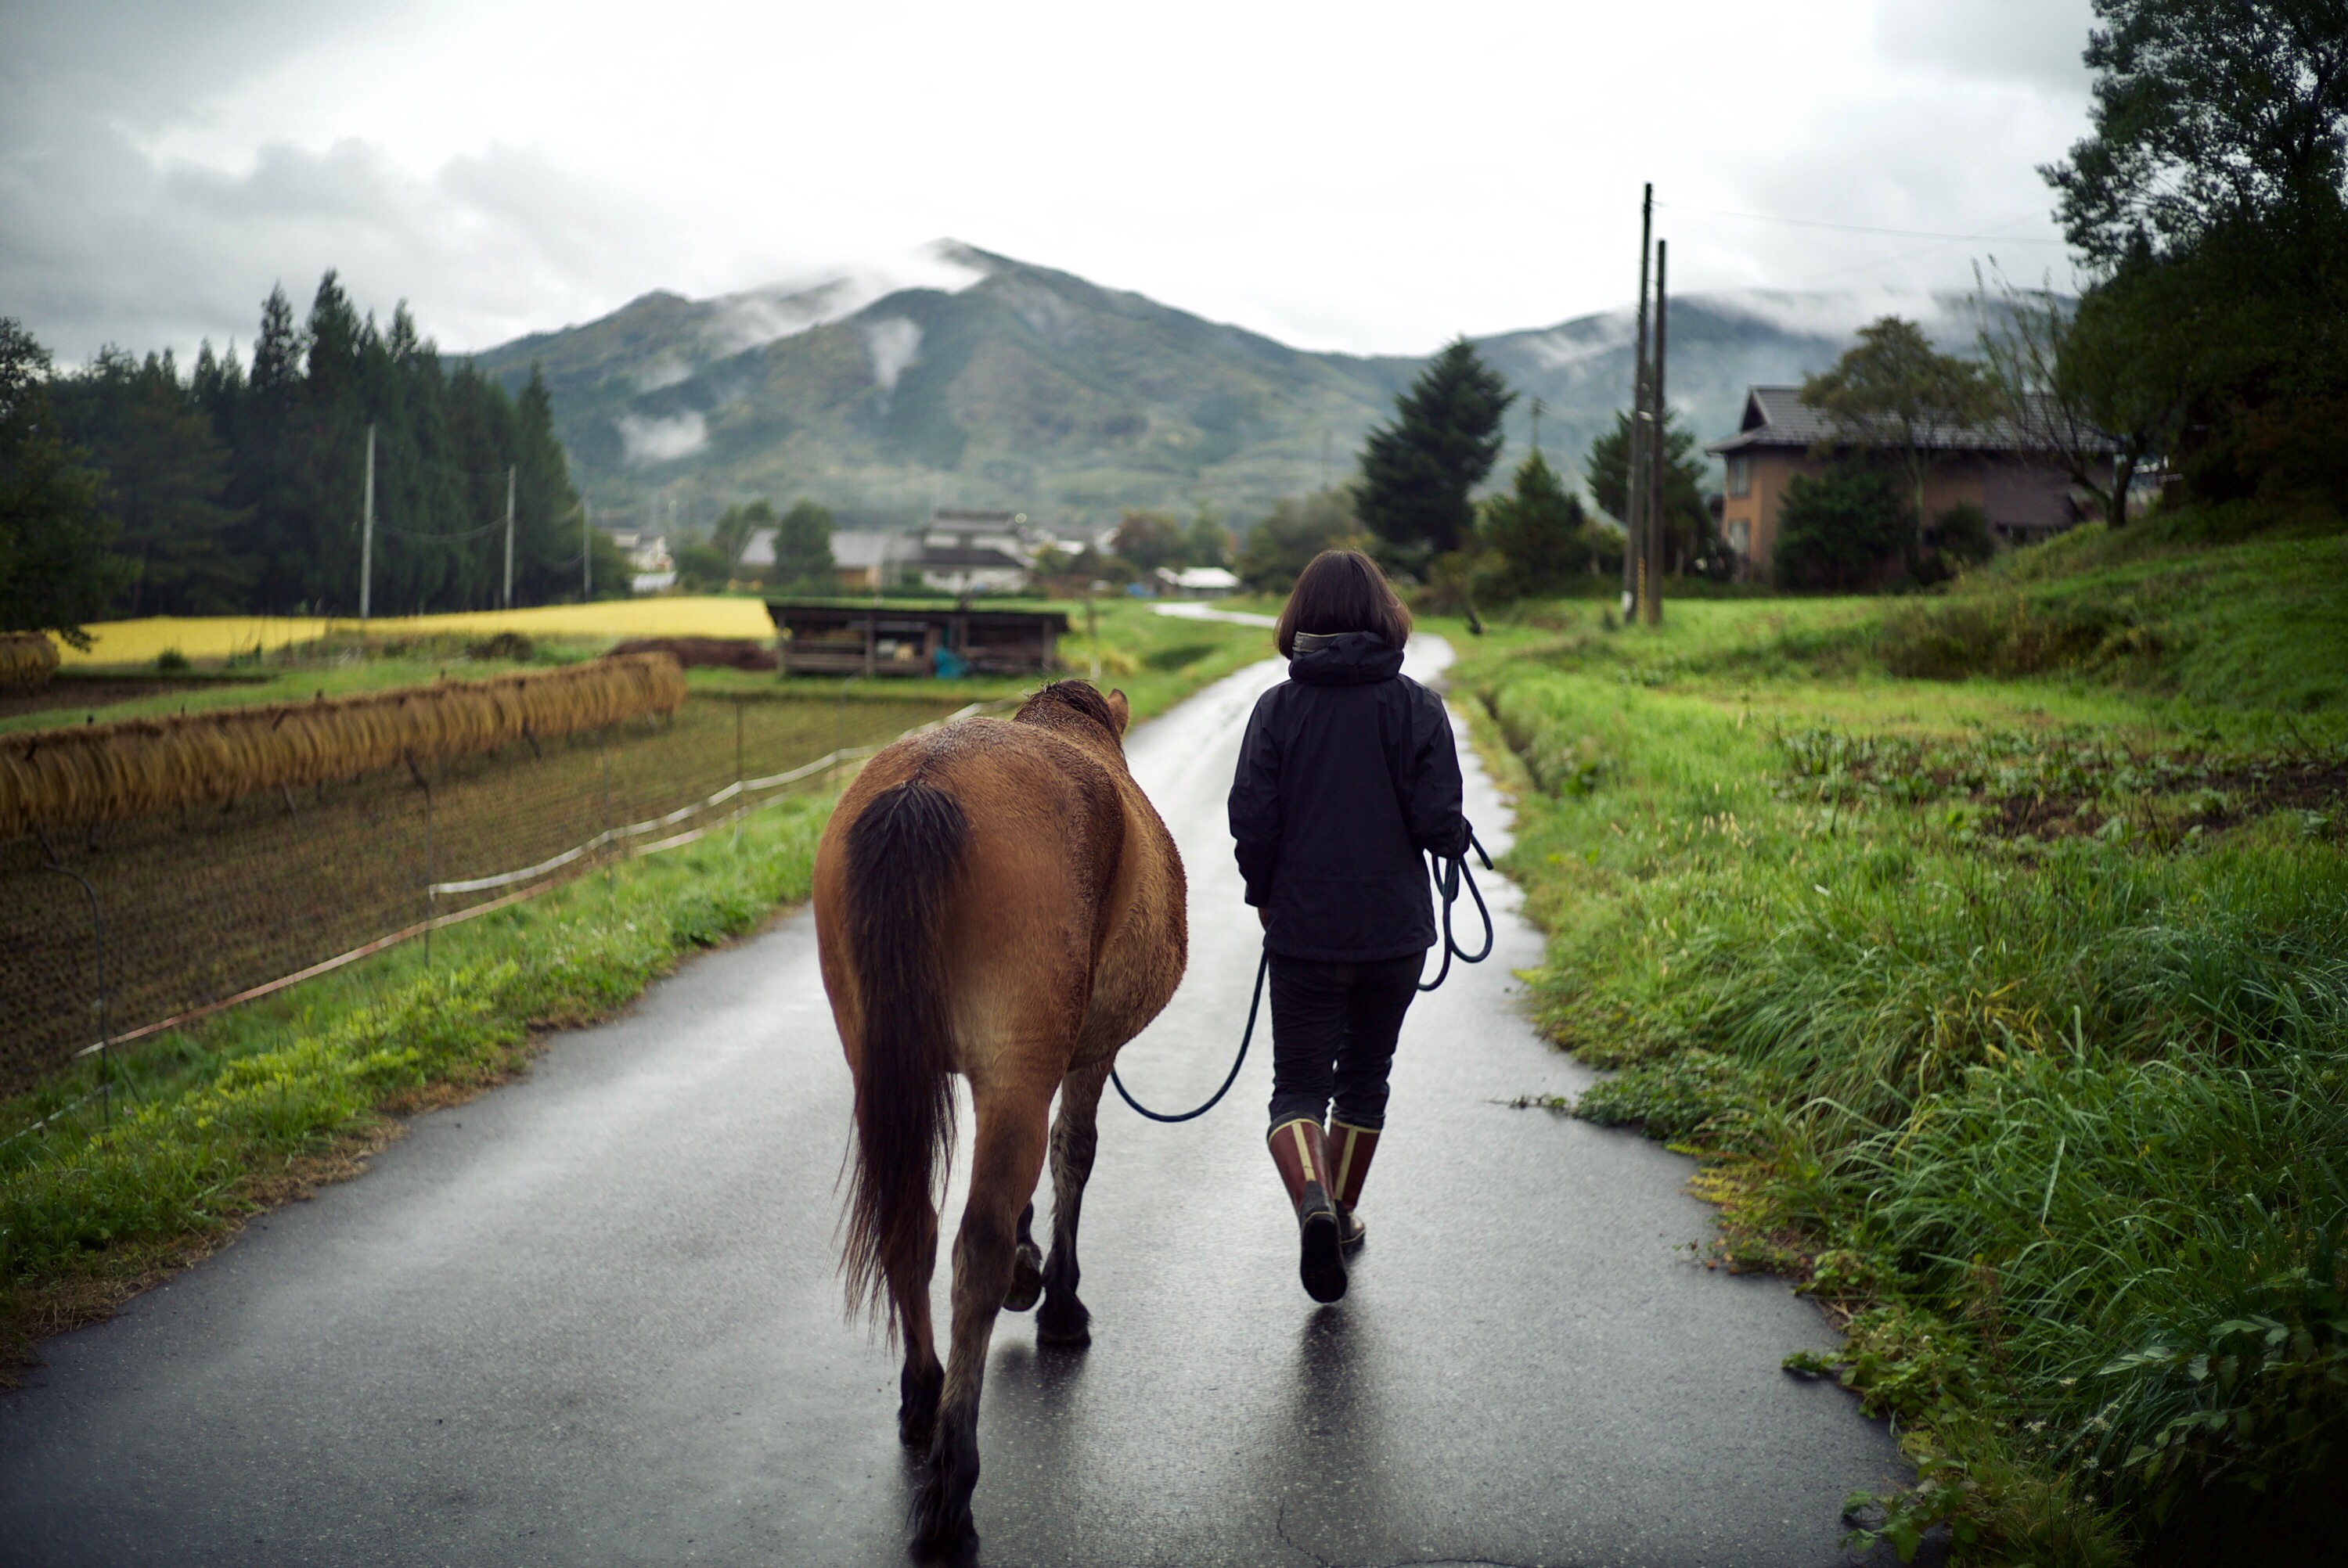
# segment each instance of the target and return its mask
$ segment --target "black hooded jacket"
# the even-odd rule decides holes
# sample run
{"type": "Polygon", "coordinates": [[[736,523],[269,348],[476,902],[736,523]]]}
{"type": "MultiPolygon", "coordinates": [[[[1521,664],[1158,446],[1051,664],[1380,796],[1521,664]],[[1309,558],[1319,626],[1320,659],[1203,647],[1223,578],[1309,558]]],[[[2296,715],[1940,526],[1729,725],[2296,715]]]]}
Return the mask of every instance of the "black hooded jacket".
{"type": "Polygon", "coordinates": [[[1290,679],[1262,696],[1248,724],[1228,808],[1248,903],[1270,911],[1265,946],[1284,958],[1329,962],[1368,962],[1423,952],[1438,939],[1424,851],[1449,857],[1465,852],[1469,828],[1462,812],[1463,784],[1449,718],[1439,697],[1400,673],[1404,655],[1373,632],[1345,633],[1291,660],[1290,679]]]}

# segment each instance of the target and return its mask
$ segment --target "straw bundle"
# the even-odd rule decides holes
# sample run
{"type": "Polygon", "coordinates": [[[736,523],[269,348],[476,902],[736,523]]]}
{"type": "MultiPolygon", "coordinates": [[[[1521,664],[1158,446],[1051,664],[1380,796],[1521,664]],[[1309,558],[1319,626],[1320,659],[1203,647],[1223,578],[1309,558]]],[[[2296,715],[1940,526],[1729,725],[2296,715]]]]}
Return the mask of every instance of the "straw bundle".
{"type": "Polygon", "coordinates": [[[60,661],[57,649],[46,634],[36,632],[0,633],[0,690],[26,690],[44,684],[57,670],[60,661]]]}
{"type": "Polygon", "coordinates": [[[683,674],[674,658],[643,653],[568,668],[299,703],[256,706],[0,736],[0,839],[43,828],[67,828],[132,818],[186,804],[227,801],[257,792],[352,777],[376,770],[487,752],[514,742],[551,739],[645,713],[673,712],[686,696],[683,674]]]}

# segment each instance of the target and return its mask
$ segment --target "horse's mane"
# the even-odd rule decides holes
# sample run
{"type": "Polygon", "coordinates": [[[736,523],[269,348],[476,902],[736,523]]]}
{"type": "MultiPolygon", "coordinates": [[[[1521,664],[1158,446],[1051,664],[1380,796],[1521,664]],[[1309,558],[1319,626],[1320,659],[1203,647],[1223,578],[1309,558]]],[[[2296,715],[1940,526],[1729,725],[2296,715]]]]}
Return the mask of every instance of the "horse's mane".
{"type": "Polygon", "coordinates": [[[1048,683],[1029,698],[1014,714],[1014,721],[1049,725],[1061,711],[1071,712],[1097,724],[1113,743],[1120,738],[1109,704],[1096,687],[1083,680],[1065,680],[1048,683]]]}

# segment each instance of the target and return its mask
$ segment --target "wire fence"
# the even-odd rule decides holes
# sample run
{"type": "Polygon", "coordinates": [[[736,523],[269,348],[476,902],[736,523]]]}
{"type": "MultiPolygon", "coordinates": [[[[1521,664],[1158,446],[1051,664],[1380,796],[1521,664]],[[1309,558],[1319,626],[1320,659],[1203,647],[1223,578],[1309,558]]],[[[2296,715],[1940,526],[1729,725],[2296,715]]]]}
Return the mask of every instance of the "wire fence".
{"type": "Polygon", "coordinates": [[[71,835],[31,835],[0,844],[0,1094],[19,1091],[77,1057],[136,1040],[531,894],[616,856],[655,852],[688,842],[784,794],[826,784],[854,762],[900,734],[949,718],[947,702],[850,697],[695,695],[668,718],[649,718],[490,753],[148,817],[71,835]]]}

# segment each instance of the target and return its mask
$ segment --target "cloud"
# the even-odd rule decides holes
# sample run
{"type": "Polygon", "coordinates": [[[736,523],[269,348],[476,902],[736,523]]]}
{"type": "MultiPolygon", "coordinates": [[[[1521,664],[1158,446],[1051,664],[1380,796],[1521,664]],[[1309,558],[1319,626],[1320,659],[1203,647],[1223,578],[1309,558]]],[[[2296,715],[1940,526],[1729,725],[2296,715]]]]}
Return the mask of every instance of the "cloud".
{"type": "Polygon", "coordinates": [[[669,462],[690,455],[706,446],[708,435],[705,418],[700,412],[689,411],[672,416],[644,416],[623,413],[614,420],[614,425],[623,443],[625,462],[635,466],[646,466],[669,462]]]}
{"type": "MultiPolygon", "coordinates": [[[[656,287],[724,302],[712,353],[750,346],[861,308],[888,282],[957,287],[986,263],[967,250],[902,261],[912,242],[943,232],[1308,346],[1394,354],[1622,305],[1634,288],[1638,180],[1669,200],[1674,288],[1962,288],[1985,244],[1920,242],[1700,215],[1693,208],[1935,231],[2052,235],[2038,164],[2060,157],[2084,128],[2086,0],[1787,0],[1761,29],[1740,0],[1681,0],[1662,74],[1611,70],[1653,43],[1647,13],[1472,0],[1437,15],[1387,0],[1344,9],[1206,0],[1179,19],[1035,0],[982,13],[953,0],[778,9],[736,0],[672,0],[654,27],[620,0],[107,1],[0,3],[0,303],[73,360],[109,340],[137,348],[250,334],[261,297],[281,278],[299,296],[331,265],[364,305],[409,299],[425,330],[458,350],[596,316],[656,287]],[[1053,81],[1052,94],[998,94],[972,114],[970,81],[1053,81]],[[891,61],[890,108],[875,113],[862,61],[891,61]]],[[[2061,251],[2017,246],[2000,256],[2033,276],[2061,251]]]]}
{"type": "Polygon", "coordinates": [[[892,391],[903,370],[916,360],[922,334],[919,324],[902,317],[889,317],[863,324],[862,333],[871,363],[875,384],[885,391],[892,391]]]}

